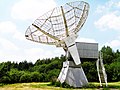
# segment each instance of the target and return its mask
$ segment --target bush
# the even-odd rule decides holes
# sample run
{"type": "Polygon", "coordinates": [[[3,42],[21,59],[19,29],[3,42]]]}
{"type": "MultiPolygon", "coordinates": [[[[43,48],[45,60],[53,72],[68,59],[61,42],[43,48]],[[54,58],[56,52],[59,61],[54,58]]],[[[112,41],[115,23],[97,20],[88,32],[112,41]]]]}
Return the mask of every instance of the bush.
{"type": "Polygon", "coordinates": [[[0,79],[0,83],[6,83],[7,84],[11,82],[10,78],[8,76],[4,76],[0,79]]]}
{"type": "Polygon", "coordinates": [[[7,74],[10,78],[11,79],[11,83],[18,83],[20,79],[20,77],[26,72],[24,71],[19,71],[16,69],[12,69],[8,72],[7,73],[7,74]]]}
{"type": "Polygon", "coordinates": [[[39,72],[32,72],[31,75],[31,81],[34,82],[39,82],[41,78],[41,76],[39,72]]]}
{"type": "Polygon", "coordinates": [[[57,79],[58,75],[59,75],[60,71],[59,69],[54,69],[50,71],[49,71],[47,75],[47,79],[50,81],[54,79],[57,79]]]}
{"type": "Polygon", "coordinates": [[[20,78],[20,82],[24,83],[27,82],[31,82],[31,75],[28,73],[24,73],[20,78]]]}

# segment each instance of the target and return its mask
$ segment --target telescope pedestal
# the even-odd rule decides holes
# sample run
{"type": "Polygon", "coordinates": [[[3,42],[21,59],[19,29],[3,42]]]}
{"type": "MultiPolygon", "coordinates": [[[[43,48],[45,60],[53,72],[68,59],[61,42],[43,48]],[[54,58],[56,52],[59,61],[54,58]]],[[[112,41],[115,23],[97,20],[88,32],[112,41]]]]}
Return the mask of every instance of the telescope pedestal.
{"type": "Polygon", "coordinates": [[[88,81],[82,68],[81,65],[75,65],[74,61],[66,61],[64,62],[63,63],[63,67],[59,75],[58,79],[61,83],[65,82],[71,86],[76,87],[82,87],[87,85],[88,83],[88,81]]]}

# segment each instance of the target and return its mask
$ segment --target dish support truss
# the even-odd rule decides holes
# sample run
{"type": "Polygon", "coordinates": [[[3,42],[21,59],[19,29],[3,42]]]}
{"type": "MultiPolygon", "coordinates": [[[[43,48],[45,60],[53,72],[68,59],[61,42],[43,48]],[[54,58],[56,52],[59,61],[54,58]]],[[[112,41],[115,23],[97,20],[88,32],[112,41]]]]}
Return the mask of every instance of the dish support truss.
{"type": "Polygon", "coordinates": [[[88,83],[88,81],[84,72],[82,68],[80,59],[77,47],[75,42],[76,36],[74,33],[73,35],[72,35],[68,37],[64,40],[68,49],[66,52],[66,59],[68,59],[64,62],[63,63],[63,67],[59,75],[58,80],[59,81],[62,83],[65,82],[71,86],[76,87],[82,87],[87,85],[88,83]]]}
{"type": "MultiPolygon", "coordinates": [[[[81,61],[80,64],[76,65],[74,61],[75,61],[69,52],[68,52],[66,56],[66,60],[67,61],[63,62],[63,66],[61,71],[58,77],[58,81],[62,82],[61,83],[65,82],[71,86],[76,87],[81,87],[86,86],[88,85],[88,81],[84,72],[81,65],[81,61]]],[[[103,61],[102,57],[101,52],[98,54],[98,58],[96,58],[96,61],[98,76],[100,84],[101,88],[102,87],[102,83],[106,83],[105,84],[107,88],[107,77],[103,63],[103,61]]]]}

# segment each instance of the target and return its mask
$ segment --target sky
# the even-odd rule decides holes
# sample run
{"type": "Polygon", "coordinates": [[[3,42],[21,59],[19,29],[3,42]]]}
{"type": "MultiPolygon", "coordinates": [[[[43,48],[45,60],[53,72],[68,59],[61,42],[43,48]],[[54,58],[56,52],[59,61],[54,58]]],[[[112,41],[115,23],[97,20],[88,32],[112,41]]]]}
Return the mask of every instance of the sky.
{"type": "MultiPolygon", "coordinates": [[[[63,5],[68,2],[72,2],[77,0],[0,0],[0,62],[4,62],[8,61],[15,62],[20,62],[26,60],[29,62],[33,62],[33,64],[36,60],[61,56],[61,54],[65,54],[64,50],[61,48],[56,48],[56,46],[45,45],[27,40],[26,40],[25,36],[25,32],[29,25],[31,25],[35,19],[42,15],[46,12],[56,7],[63,5]]],[[[79,42],[86,42],[99,43],[99,50],[104,46],[110,46],[114,51],[119,50],[120,50],[120,1],[118,0],[82,0],[89,3],[90,7],[89,14],[87,19],[84,25],[78,33],[78,37],[76,41],[79,42]]]]}

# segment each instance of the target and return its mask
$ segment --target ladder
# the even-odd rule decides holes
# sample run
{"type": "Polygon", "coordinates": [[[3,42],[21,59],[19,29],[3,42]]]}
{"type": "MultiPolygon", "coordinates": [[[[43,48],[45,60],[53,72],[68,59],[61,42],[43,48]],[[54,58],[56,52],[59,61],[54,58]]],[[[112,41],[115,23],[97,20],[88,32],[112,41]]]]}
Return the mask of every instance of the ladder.
{"type": "Polygon", "coordinates": [[[102,53],[100,51],[99,53],[99,57],[97,61],[96,62],[97,70],[100,84],[101,88],[103,86],[102,83],[105,83],[106,87],[108,86],[107,81],[107,75],[105,71],[105,69],[103,63],[102,53]]]}

